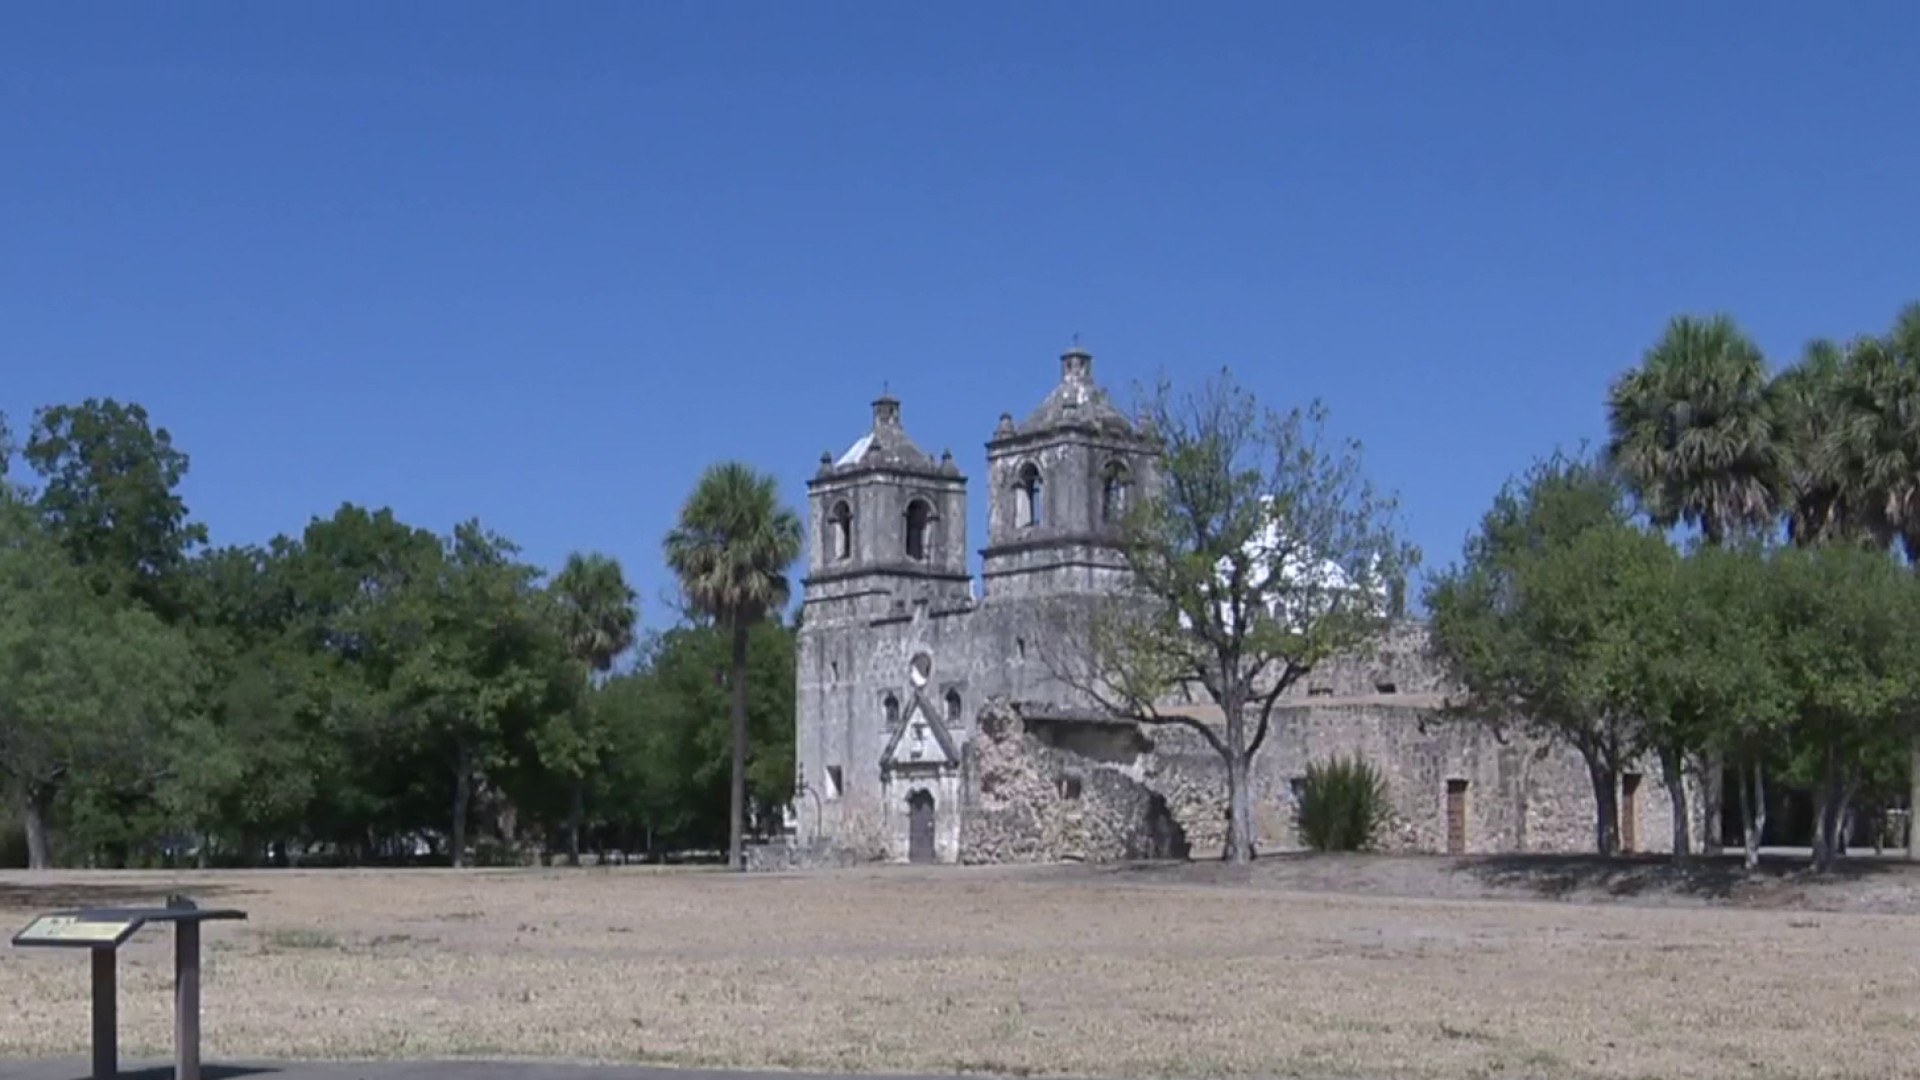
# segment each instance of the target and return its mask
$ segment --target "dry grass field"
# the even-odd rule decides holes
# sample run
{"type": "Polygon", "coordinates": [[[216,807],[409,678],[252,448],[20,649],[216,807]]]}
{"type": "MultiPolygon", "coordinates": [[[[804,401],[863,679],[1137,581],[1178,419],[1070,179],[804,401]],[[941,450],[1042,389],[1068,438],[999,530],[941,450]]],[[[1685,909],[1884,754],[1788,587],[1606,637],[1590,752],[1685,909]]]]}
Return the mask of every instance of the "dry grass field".
{"type": "MultiPolygon", "coordinates": [[[[1483,865],[1468,873],[1446,860],[1276,860],[1239,875],[1220,868],[891,869],[736,877],[713,871],[310,872],[0,875],[0,921],[17,928],[33,911],[78,902],[142,902],[176,889],[252,912],[249,923],[210,926],[205,988],[210,1058],[524,1057],[868,1071],[980,1071],[1124,1078],[1266,1075],[1390,1078],[1543,1077],[1888,1077],[1912,1074],[1920,1055],[1920,916],[1912,874],[1819,887],[1780,883],[1705,902],[1695,891],[1729,892],[1725,883],[1673,885],[1656,873],[1594,881],[1579,866],[1483,865]],[[1525,900],[1544,888],[1576,900],[1525,900]]],[[[0,951],[0,1058],[81,1053],[87,1036],[87,965],[67,950],[0,951]]],[[[168,932],[150,928],[122,956],[123,1051],[129,1056],[165,1055],[170,1031],[168,932]]]]}

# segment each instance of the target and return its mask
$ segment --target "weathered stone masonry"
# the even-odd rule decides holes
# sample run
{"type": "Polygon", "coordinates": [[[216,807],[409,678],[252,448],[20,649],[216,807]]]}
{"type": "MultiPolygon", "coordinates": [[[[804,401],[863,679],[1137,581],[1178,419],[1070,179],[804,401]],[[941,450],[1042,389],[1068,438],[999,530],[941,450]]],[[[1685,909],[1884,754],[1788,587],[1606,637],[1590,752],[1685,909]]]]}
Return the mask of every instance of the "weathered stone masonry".
{"type": "MultiPolygon", "coordinates": [[[[1117,518],[1154,480],[1152,446],[1094,383],[1091,356],[1077,349],[1062,356],[1060,383],[1023,422],[1003,415],[987,445],[989,520],[979,595],[968,569],[967,482],[948,453],[935,460],[908,437],[896,399],[875,401],[872,428],[840,456],[824,455],[809,488],[809,552],[798,660],[796,765],[801,790],[790,815],[799,849],[854,857],[955,862],[1098,860],[1216,852],[1224,834],[1224,770],[1197,733],[1177,726],[1140,727],[1099,717],[1042,663],[1042,647],[1073,638],[1061,625],[1086,615],[1091,599],[1124,586],[1127,567],[1117,545],[1117,518]]],[[[1385,772],[1394,814],[1384,845],[1401,850],[1490,852],[1591,850],[1593,798],[1577,755],[1437,720],[1443,690],[1424,657],[1424,628],[1408,622],[1369,652],[1326,665],[1292,690],[1254,767],[1257,844],[1265,852],[1297,845],[1291,814],[1306,762],[1357,752],[1385,772]]],[[[1655,768],[1647,768],[1628,811],[1637,850],[1670,848],[1668,801],[1655,768]]]]}

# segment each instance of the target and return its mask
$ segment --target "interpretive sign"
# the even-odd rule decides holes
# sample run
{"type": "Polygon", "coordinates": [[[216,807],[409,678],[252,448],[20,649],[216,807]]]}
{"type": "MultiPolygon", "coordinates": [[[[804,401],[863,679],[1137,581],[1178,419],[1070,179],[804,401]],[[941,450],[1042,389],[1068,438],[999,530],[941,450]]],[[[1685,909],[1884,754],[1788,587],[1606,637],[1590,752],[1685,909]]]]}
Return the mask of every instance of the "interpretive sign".
{"type": "Polygon", "coordinates": [[[13,937],[13,944],[20,946],[40,945],[89,947],[116,946],[129,937],[138,924],[129,919],[91,919],[78,914],[53,914],[39,917],[13,937]]]}
{"type": "Polygon", "coordinates": [[[177,1080],[200,1080],[199,1043],[200,999],[200,926],[204,921],[246,919],[245,912],[228,909],[201,909],[185,897],[172,896],[165,907],[88,909],[47,913],[38,917],[11,938],[14,946],[50,946],[88,949],[91,953],[93,1012],[92,1022],[93,1080],[112,1080],[117,1074],[117,948],[149,922],[172,922],[175,928],[175,1032],[177,1080]]]}

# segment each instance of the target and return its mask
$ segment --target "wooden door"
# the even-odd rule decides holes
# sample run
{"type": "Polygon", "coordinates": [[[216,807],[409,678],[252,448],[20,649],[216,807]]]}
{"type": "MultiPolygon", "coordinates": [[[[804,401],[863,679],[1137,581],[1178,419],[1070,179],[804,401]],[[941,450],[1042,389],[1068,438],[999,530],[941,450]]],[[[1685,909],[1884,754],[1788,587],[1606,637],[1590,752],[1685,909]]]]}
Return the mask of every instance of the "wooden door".
{"type": "Polygon", "coordinates": [[[1446,818],[1447,832],[1447,853],[1452,854],[1464,854],[1467,849],[1467,802],[1468,782],[1464,780],[1448,780],[1447,785],[1446,818]]]}
{"type": "Polygon", "coordinates": [[[936,861],[935,840],[935,804],[932,795],[925,791],[916,791],[909,797],[909,862],[914,863],[930,863],[936,861]]]}

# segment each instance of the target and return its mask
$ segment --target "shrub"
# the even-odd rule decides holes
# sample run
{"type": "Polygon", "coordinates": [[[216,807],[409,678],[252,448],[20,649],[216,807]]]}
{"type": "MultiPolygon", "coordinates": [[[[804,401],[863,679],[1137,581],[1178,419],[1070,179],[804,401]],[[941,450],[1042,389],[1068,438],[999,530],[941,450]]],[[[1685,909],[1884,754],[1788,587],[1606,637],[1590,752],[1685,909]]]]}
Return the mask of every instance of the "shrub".
{"type": "Polygon", "coordinates": [[[1296,810],[1296,823],[1305,844],[1316,851],[1358,851],[1371,849],[1387,820],[1388,810],[1386,784],[1379,771],[1357,755],[1349,759],[1336,757],[1324,763],[1309,763],[1296,810]]]}

